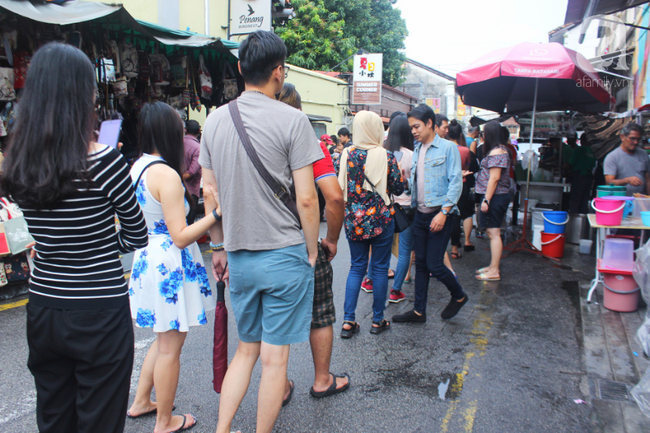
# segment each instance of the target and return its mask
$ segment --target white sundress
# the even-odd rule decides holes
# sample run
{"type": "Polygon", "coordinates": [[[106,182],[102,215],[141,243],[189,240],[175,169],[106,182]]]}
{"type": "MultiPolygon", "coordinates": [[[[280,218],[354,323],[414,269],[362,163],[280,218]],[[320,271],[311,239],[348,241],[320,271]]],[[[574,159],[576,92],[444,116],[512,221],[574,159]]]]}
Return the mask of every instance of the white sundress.
{"type": "MultiPolygon", "coordinates": [[[[147,168],[136,187],[136,195],[147,222],[149,242],[147,247],[135,251],[129,285],[130,305],[131,313],[137,327],[150,327],[157,333],[164,332],[175,329],[181,332],[187,332],[189,327],[207,324],[206,312],[215,309],[216,299],[212,292],[199,246],[196,242],[181,250],[173,242],[164,220],[161,204],[152,196],[147,187],[147,168]]],[[[131,175],[134,183],[148,163],[163,158],[145,154],[133,164],[131,175]]],[[[189,212],[189,204],[185,200],[185,214],[189,212]]]]}

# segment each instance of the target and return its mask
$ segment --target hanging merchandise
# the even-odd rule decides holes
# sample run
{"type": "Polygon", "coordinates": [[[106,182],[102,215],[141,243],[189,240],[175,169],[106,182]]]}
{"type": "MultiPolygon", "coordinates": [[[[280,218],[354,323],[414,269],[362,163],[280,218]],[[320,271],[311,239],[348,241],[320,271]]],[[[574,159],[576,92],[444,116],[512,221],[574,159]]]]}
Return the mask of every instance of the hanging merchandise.
{"type": "Polygon", "coordinates": [[[123,76],[119,78],[118,78],[113,85],[113,90],[116,98],[122,98],[128,95],[128,86],[127,79],[123,76]]]}
{"type": "Polygon", "coordinates": [[[30,275],[29,266],[25,253],[22,253],[10,256],[3,258],[5,272],[8,283],[14,283],[27,281],[30,275]]]}
{"type": "Polygon", "coordinates": [[[116,82],[116,74],[113,59],[107,58],[99,58],[98,73],[98,82],[102,83],[116,82]]]}
{"type": "Polygon", "coordinates": [[[28,68],[31,60],[31,56],[25,51],[18,51],[14,53],[14,89],[22,89],[24,86],[28,68]]]}
{"type": "Polygon", "coordinates": [[[113,59],[114,66],[116,75],[121,73],[120,60],[120,55],[118,45],[116,41],[112,40],[107,40],[105,45],[106,45],[109,57],[113,59]]]}
{"type": "Polygon", "coordinates": [[[205,99],[210,99],[212,94],[212,81],[211,76],[206,66],[204,61],[203,54],[199,54],[199,63],[198,74],[200,85],[200,96],[205,99]]]}
{"type": "Polygon", "coordinates": [[[16,99],[16,95],[14,87],[14,68],[0,68],[0,101],[11,101],[16,99]]]}
{"type": "Polygon", "coordinates": [[[139,79],[143,81],[148,82],[151,76],[151,65],[149,59],[149,55],[143,50],[138,50],[137,53],[138,57],[138,61],[139,79]]]}
{"type": "Polygon", "coordinates": [[[170,70],[172,77],[171,83],[172,87],[179,88],[186,88],[187,78],[186,80],[187,62],[187,56],[181,56],[176,58],[175,58],[171,65],[170,70]]]}
{"type": "Polygon", "coordinates": [[[124,43],[121,47],[120,54],[121,66],[122,74],[127,78],[134,78],[138,76],[138,54],[136,49],[130,44],[124,43]]]}
{"type": "Polygon", "coordinates": [[[218,101],[219,104],[226,103],[224,102],[236,99],[239,94],[238,81],[232,67],[230,63],[226,60],[222,69],[221,96],[222,96],[221,101],[218,101]],[[231,78],[226,78],[228,76],[231,78]]]}

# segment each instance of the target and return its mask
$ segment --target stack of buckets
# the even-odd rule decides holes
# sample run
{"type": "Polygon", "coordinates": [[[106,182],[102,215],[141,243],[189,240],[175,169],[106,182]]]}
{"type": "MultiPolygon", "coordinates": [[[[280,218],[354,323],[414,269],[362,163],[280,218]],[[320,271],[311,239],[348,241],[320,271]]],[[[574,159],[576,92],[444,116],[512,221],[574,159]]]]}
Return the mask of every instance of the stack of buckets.
{"type": "Polygon", "coordinates": [[[638,309],[639,293],[639,287],[632,274],[633,266],[634,262],[633,241],[628,239],[622,239],[610,238],[605,240],[603,258],[599,270],[603,276],[604,294],[603,305],[610,310],[620,312],[633,312],[638,309]]]}
{"type": "Polygon", "coordinates": [[[562,258],[564,254],[565,243],[566,239],[566,226],[569,221],[568,213],[563,211],[549,211],[543,212],[544,226],[544,230],[541,234],[542,253],[546,256],[554,258],[562,258]]]}

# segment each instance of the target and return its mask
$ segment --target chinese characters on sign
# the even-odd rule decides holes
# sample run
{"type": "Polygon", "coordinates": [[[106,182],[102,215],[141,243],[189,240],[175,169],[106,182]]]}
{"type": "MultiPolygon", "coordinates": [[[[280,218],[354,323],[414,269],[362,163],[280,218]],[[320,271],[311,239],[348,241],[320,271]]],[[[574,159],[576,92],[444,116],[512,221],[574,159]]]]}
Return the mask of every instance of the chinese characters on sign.
{"type": "Polygon", "coordinates": [[[363,54],[354,56],[352,105],[377,105],[381,104],[382,79],[382,54],[363,54]]]}
{"type": "Polygon", "coordinates": [[[245,35],[260,30],[271,31],[271,0],[230,0],[230,35],[245,35]]]}

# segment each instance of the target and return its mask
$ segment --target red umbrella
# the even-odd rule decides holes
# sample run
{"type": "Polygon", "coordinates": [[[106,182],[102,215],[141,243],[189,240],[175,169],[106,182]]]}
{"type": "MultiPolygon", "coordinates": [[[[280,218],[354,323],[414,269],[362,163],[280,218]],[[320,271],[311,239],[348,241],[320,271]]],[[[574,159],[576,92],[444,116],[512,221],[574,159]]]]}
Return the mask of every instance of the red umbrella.
{"type": "Polygon", "coordinates": [[[496,50],[480,58],[458,73],[456,79],[457,91],[466,105],[483,108],[502,113],[517,113],[533,111],[571,110],[585,112],[596,112],[607,111],[614,101],[595,70],[584,56],[557,43],[522,43],[512,47],[496,50]]]}
{"type": "Polygon", "coordinates": [[[225,283],[222,281],[227,267],[227,263],[224,272],[216,285],[217,287],[217,303],[215,312],[214,335],[213,358],[213,381],[214,389],[217,393],[221,393],[222,384],[228,367],[228,312],[225,303],[225,283]]]}

